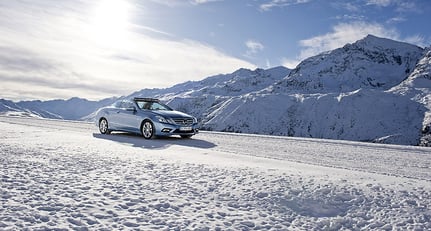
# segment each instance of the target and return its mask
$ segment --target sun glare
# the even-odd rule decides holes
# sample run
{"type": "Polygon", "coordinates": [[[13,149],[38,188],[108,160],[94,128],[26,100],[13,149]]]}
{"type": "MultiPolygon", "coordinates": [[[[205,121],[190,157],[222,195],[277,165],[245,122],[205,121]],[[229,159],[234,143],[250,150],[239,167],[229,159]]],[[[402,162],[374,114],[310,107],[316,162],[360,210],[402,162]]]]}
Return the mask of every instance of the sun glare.
{"type": "Polygon", "coordinates": [[[131,8],[127,0],[101,0],[96,6],[92,18],[91,25],[90,25],[93,36],[97,43],[111,48],[122,48],[127,45],[127,37],[129,25],[130,9],[131,8]]]}

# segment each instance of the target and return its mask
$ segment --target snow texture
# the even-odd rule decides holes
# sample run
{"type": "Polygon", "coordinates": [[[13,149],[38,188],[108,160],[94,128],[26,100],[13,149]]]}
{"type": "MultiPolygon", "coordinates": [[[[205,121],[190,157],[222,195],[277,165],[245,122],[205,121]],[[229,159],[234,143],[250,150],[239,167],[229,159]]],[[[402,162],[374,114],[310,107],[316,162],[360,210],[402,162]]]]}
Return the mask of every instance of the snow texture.
{"type": "Polygon", "coordinates": [[[204,132],[186,140],[175,137],[151,140],[125,133],[114,133],[110,135],[99,135],[92,123],[13,117],[0,117],[0,184],[0,230],[285,230],[431,230],[431,152],[429,148],[315,139],[208,132],[204,132]]]}

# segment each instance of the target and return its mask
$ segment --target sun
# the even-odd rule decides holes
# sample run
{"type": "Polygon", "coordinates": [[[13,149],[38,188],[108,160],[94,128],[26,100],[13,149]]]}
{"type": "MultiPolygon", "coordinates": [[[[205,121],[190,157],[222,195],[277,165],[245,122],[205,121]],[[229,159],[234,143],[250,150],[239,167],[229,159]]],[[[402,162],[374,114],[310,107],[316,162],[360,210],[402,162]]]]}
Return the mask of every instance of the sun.
{"type": "Polygon", "coordinates": [[[130,14],[131,6],[127,0],[100,0],[96,6],[93,13],[90,24],[92,37],[95,39],[98,44],[110,48],[121,48],[127,45],[127,36],[129,32],[130,22],[130,14]]]}

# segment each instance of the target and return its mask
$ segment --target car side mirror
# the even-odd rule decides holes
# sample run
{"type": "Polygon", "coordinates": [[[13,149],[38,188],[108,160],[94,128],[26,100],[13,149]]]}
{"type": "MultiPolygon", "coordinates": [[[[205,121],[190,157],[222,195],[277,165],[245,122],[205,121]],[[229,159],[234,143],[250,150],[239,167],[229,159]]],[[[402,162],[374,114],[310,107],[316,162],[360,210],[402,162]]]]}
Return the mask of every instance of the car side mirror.
{"type": "Polygon", "coordinates": [[[125,109],[128,111],[136,112],[137,110],[135,106],[132,106],[125,109]]]}

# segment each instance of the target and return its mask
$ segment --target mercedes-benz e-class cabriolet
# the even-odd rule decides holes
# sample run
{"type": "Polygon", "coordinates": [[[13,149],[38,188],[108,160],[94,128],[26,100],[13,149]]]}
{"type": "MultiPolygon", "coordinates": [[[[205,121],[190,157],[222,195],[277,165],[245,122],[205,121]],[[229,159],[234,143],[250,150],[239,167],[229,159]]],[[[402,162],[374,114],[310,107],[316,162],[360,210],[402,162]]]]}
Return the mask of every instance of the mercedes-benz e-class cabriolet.
{"type": "Polygon", "coordinates": [[[97,112],[96,119],[96,124],[99,128],[100,133],[105,134],[109,134],[113,131],[125,131],[140,134],[146,139],[150,139],[156,136],[162,136],[179,135],[183,138],[189,138],[197,133],[198,133],[198,123],[196,118],[185,113],[173,110],[168,106],[162,103],[158,99],[148,98],[134,98],[130,100],[122,100],[117,102],[110,106],[102,108],[97,112]]]}

